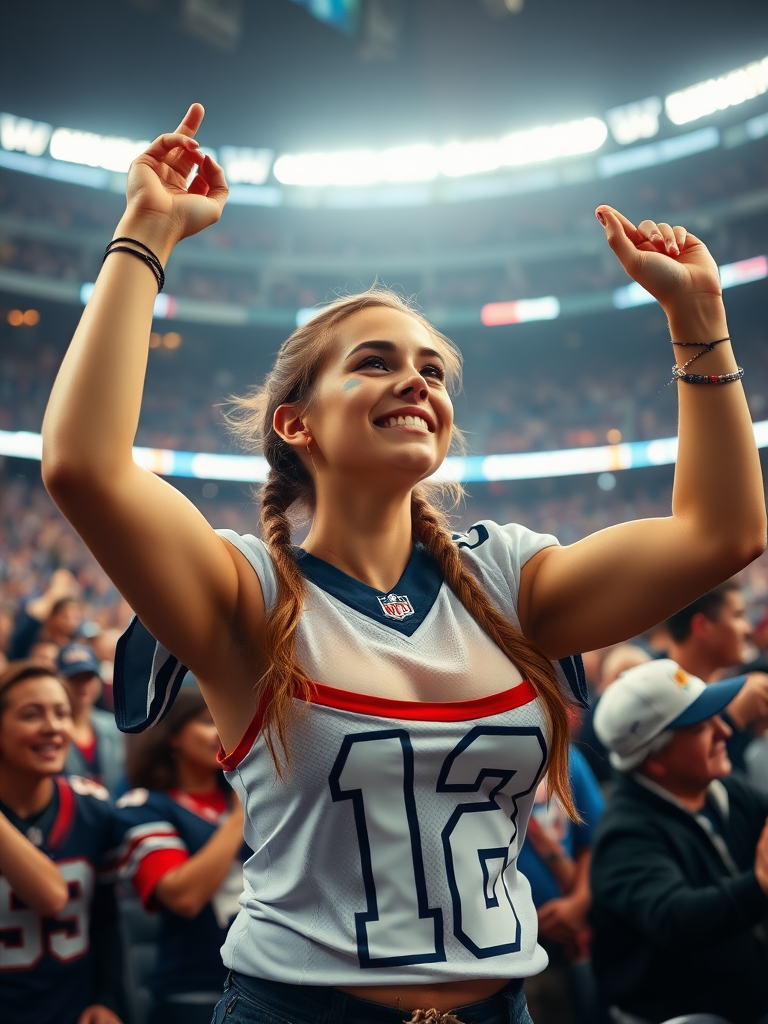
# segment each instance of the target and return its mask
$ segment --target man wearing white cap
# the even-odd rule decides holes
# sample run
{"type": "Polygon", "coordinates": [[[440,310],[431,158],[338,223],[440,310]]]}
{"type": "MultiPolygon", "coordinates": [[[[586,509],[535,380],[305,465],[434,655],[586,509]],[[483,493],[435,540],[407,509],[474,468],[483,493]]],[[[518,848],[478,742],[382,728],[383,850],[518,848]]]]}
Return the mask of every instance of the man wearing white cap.
{"type": "Polygon", "coordinates": [[[607,1002],[626,1014],[627,1023],[655,1024],[686,1013],[710,1012],[737,1024],[768,1024],[768,825],[768,798],[732,775],[725,743],[731,731],[719,715],[742,687],[745,676],[707,685],[669,659],[640,665],[624,673],[603,695],[594,717],[595,732],[609,750],[611,762],[621,775],[596,834],[592,865],[593,919],[593,967],[607,1002]]]}

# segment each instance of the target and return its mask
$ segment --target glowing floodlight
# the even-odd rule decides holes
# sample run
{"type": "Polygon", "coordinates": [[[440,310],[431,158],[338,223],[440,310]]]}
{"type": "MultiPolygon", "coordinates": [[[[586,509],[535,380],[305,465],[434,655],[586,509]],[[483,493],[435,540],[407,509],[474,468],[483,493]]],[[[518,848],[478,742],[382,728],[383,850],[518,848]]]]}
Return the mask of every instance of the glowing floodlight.
{"type": "Polygon", "coordinates": [[[512,133],[499,140],[500,162],[507,166],[519,166],[523,164],[546,161],[561,157],[590,153],[600,148],[606,140],[608,132],[607,125],[600,119],[592,117],[557,125],[512,133]]]}
{"type": "Polygon", "coordinates": [[[708,80],[667,96],[665,106],[667,115],[674,124],[680,125],[752,99],[768,91],[768,57],[766,57],[715,79],[708,80]]]}
{"type": "Polygon", "coordinates": [[[243,184],[260,185],[265,183],[269,175],[275,152],[269,149],[254,149],[242,147],[222,146],[220,150],[221,161],[227,180],[229,184],[243,184]]]}
{"type": "Polygon", "coordinates": [[[593,117],[548,127],[541,127],[508,135],[501,139],[481,140],[467,143],[453,142],[437,147],[426,144],[397,147],[378,152],[367,150],[328,153],[284,154],[275,161],[274,175],[281,184],[313,187],[368,185],[386,182],[432,181],[439,173],[450,178],[498,170],[501,166],[516,166],[591,152],[603,145],[609,131],[602,120],[593,117]]]}
{"type": "Polygon", "coordinates": [[[47,123],[39,122],[5,113],[0,113],[0,144],[3,149],[12,152],[16,151],[25,153],[31,156],[41,156],[46,150],[54,128],[47,123]]]}
{"type": "Polygon", "coordinates": [[[442,147],[440,151],[440,169],[444,175],[455,177],[497,170],[501,166],[502,158],[500,147],[498,140],[489,140],[470,143],[451,143],[442,147]]]}
{"type": "Polygon", "coordinates": [[[606,114],[607,121],[615,141],[621,145],[628,145],[640,139],[652,138],[659,132],[659,116],[662,110],[662,102],[659,97],[654,96],[643,100],[611,109],[606,114]]]}
{"type": "Polygon", "coordinates": [[[149,145],[148,141],[136,141],[124,138],[103,136],[93,133],[62,128],[58,128],[52,135],[50,143],[50,156],[57,160],[90,166],[118,172],[127,172],[131,161],[149,145]]]}

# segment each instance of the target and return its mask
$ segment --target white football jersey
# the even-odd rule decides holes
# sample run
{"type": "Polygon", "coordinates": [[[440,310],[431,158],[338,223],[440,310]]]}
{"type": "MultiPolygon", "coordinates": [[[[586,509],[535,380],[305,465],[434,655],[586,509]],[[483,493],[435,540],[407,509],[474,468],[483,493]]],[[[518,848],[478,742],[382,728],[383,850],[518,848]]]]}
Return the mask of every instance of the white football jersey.
{"type": "MultiPolygon", "coordinates": [[[[245,838],[254,853],[245,866],[241,908],[222,950],[225,965],[244,974],[286,983],[323,985],[422,984],[479,978],[518,978],[542,971],[548,958],[537,942],[537,918],[528,883],[515,867],[536,790],[547,764],[547,725],[533,688],[475,622],[447,586],[429,555],[417,545],[402,577],[390,593],[380,593],[310,554],[298,553],[308,592],[298,629],[298,660],[315,685],[311,704],[298,703],[288,734],[290,766],[278,779],[256,717],[238,746],[221,760],[246,812],[245,838]]],[[[453,540],[497,607],[515,624],[520,568],[534,553],[558,541],[517,526],[483,522],[453,540]]],[[[260,578],[267,608],[275,604],[276,580],[267,547],[255,537],[218,531],[247,557],[260,578]]]]}

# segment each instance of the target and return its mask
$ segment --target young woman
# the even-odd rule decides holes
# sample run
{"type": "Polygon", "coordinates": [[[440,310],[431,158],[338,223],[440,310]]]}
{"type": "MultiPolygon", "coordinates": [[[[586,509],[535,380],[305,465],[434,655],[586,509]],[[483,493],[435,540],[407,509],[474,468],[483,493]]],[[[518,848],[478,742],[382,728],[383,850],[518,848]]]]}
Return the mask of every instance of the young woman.
{"type": "Polygon", "coordinates": [[[200,691],[185,687],[160,725],[144,734],[129,738],[128,781],[133,788],[118,801],[118,813],[126,832],[119,859],[120,874],[131,880],[144,905],[162,914],[157,960],[151,982],[155,1002],[149,1017],[152,1024],[208,1024],[227,975],[219,954],[243,889],[243,812],[226,783],[217,761],[219,738],[200,691]]]}
{"type": "Polygon", "coordinates": [[[423,484],[444,460],[454,434],[450,391],[457,384],[459,357],[453,345],[393,294],[374,292],[335,301],[287,339],[265,384],[243,403],[240,426],[270,462],[261,508],[263,540],[213,531],[195,508],[169,484],[133,463],[131,447],[138,422],[153,304],[174,244],[219,219],[228,191],[221,169],[193,141],[204,111],[195,103],[176,132],[159,137],[131,166],[126,213],[54,386],[44,424],[43,475],[49,490],[149,631],[197,676],[226,751],[222,761],[246,811],[245,837],[255,855],[246,863],[243,906],[223,949],[230,976],[215,1020],[305,1024],[454,1019],[475,1024],[527,1021],[521,979],[545,967],[528,885],[515,865],[537,784],[547,769],[551,789],[569,809],[567,695],[562,692],[550,660],[634,636],[753,559],[765,546],[766,522],[760,470],[747,407],[729,341],[716,265],[702,243],[681,228],[645,221],[638,228],[608,206],[597,209],[610,244],[629,273],[662,302],[681,365],[697,353],[702,385],[685,375],[680,386],[680,446],[671,516],[623,524],[561,549],[553,537],[485,521],[453,539],[423,484]],[[303,506],[314,518],[302,550],[292,548],[289,511],[303,506]]]}
{"type": "Polygon", "coordinates": [[[28,661],[12,662],[0,676],[0,1004],[5,1024],[119,1024],[123,1002],[122,951],[112,884],[100,884],[99,873],[118,837],[106,790],[89,780],[62,777],[72,722],[70,697],[63,682],[47,666],[28,661]]]}

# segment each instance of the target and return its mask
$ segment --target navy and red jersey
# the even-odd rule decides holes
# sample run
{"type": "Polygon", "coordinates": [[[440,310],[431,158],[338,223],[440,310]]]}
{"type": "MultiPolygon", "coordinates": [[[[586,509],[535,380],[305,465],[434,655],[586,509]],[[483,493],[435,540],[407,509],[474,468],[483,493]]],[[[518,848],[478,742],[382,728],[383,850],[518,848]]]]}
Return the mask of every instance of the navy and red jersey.
{"type": "Polygon", "coordinates": [[[192,796],[176,790],[162,791],[134,789],[118,800],[118,812],[124,832],[118,863],[120,877],[130,880],[145,906],[161,914],[157,964],[149,985],[157,1001],[183,993],[221,993],[226,974],[220,953],[229,925],[239,909],[238,901],[243,889],[242,878],[243,856],[235,859],[222,887],[194,919],[184,918],[163,907],[153,896],[156,887],[165,874],[182,864],[201,849],[217,830],[229,809],[228,797],[220,788],[210,794],[192,796]]]}
{"type": "Polygon", "coordinates": [[[118,968],[122,960],[113,887],[108,874],[109,854],[119,839],[114,811],[105,789],[92,781],[76,777],[56,777],[53,798],[47,807],[32,819],[21,819],[8,808],[0,806],[10,821],[55,862],[69,886],[69,902],[56,916],[45,918],[27,906],[12,889],[8,880],[0,874],[0,1003],[4,1024],[75,1024],[84,1008],[97,1002],[121,1013],[122,985],[113,961],[117,958],[118,968]]]}

